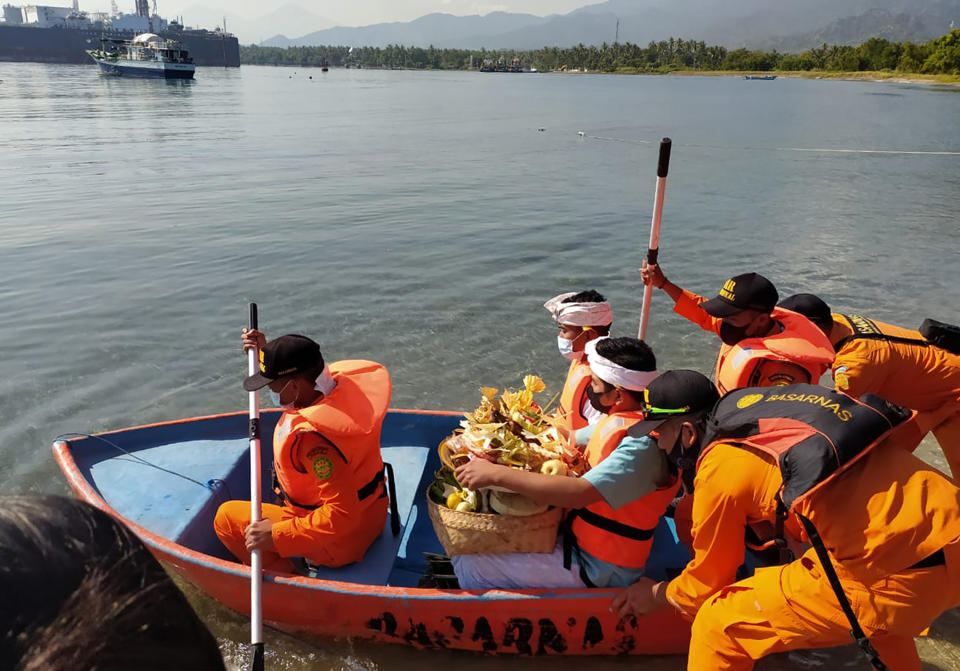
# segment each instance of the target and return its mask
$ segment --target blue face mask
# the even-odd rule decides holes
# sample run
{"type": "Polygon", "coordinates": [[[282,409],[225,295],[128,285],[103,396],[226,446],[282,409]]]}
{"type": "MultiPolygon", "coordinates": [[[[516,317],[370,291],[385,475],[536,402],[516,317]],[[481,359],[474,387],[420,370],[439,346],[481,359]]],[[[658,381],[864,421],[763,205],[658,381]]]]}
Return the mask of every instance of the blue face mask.
{"type": "Polygon", "coordinates": [[[272,404],[276,407],[280,407],[280,394],[272,390],[268,390],[272,404]]]}
{"type": "Polygon", "coordinates": [[[557,338],[558,349],[561,355],[562,356],[567,359],[572,359],[576,358],[577,354],[574,350],[573,340],[566,339],[559,335],[557,338]]]}
{"type": "Polygon", "coordinates": [[[280,397],[292,380],[288,380],[288,382],[281,388],[280,392],[276,392],[268,388],[271,400],[274,406],[288,410],[293,408],[297,399],[295,398],[291,403],[285,404],[281,404],[280,397]]]}

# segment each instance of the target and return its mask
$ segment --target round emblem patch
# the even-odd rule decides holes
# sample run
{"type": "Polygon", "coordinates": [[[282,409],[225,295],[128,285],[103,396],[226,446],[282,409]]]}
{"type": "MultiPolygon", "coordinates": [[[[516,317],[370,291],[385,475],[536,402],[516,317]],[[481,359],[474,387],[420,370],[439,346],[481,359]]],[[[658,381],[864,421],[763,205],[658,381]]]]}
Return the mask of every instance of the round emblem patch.
{"type": "Polygon", "coordinates": [[[758,402],[763,398],[763,394],[748,394],[739,399],[736,404],[739,409],[742,409],[750,406],[758,402]]]}
{"type": "Polygon", "coordinates": [[[333,462],[327,457],[320,457],[313,461],[313,471],[316,477],[325,480],[331,478],[333,471],[333,462]]]}
{"type": "Polygon", "coordinates": [[[842,372],[837,371],[834,376],[835,388],[841,391],[845,391],[849,389],[849,380],[846,374],[842,372]]]}

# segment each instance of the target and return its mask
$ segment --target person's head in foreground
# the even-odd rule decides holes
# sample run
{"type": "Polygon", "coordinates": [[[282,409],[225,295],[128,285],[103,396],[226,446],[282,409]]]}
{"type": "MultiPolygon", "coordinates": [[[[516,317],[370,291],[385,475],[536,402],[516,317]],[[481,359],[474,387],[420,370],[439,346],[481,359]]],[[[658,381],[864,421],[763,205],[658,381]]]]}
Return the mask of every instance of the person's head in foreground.
{"type": "Polygon", "coordinates": [[[131,532],[105,513],[81,501],[53,496],[9,496],[0,500],[0,667],[28,671],[137,671],[201,670],[221,671],[225,668],[216,641],[191,608],[186,599],[141,541],[131,532]]]}

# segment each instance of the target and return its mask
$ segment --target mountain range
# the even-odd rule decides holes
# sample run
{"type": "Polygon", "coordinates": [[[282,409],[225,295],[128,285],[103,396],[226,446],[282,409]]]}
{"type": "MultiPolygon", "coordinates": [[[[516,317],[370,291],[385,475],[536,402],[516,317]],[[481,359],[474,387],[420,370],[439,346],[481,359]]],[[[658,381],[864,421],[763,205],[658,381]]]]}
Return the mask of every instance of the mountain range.
{"type": "Polygon", "coordinates": [[[875,35],[894,41],[926,41],[960,26],[960,0],[791,0],[787,2],[760,0],[609,0],[560,15],[538,16],[530,14],[495,12],[482,16],[458,16],[440,13],[429,14],[409,22],[384,23],[358,27],[332,27],[291,38],[279,34],[259,44],[279,47],[325,45],[362,46],[386,46],[390,44],[443,48],[534,49],[546,46],[630,42],[642,45],[673,36],[735,48],[742,47],[799,51],[825,42],[833,44],[857,44],[875,35]]]}

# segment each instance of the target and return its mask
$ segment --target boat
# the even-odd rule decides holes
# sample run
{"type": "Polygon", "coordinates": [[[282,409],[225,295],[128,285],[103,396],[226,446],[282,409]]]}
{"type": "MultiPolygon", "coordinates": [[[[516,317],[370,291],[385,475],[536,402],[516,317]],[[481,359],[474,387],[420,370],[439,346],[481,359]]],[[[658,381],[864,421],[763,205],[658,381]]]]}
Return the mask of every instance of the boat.
{"type": "Polygon", "coordinates": [[[179,42],[166,39],[152,33],[143,33],[130,40],[105,40],[100,49],[87,52],[98,65],[102,74],[148,78],[183,79],[193,79],[195,71],[193,60],[179,42]]]}
{"type": "MultiPolygon", "coordinates": [[[[643,617],[621,620],[608,609],[619,589],[584,589],[468,590],[420,586],[430,564],[427,554],[443,552],[428,517],[426,491],[440,465],[436,447],[459,423],[463,414],[443,411],[390,410],[382,428],[382,454],[395,472],[399,533],[393,534],[390,519],[361,562],[338,568],[313,567],[307,576],[266,572],[262,581],[263,622],[292,634],[369,640],[433,649],[453,649],[502,654],[545,655],[681,654],[687,650],[691,627],[669,606],[643,617]]],[[[211,529],[214,514],[223,500],[249,498],[248,416],[243,412],[173,421],[98,434],[62,436],[52,445],[56,460],[75,495],[114,516],[136,533],[160,560],[200,590],[235,611],[248,615],[250,568],[233,560],[211,529]]],[[[656,580],[673,576],[687,563],[690,554],[677,539],[672,520],[662,519],[656,531],[647,573],[656,580]]],[[[261,415],[263,454],[271,455],[270,438],[280,412],[266,409],[261,415]]],[[[269,482],[269,458],[262,466],[262,482],[269,482]]]]}
{"type": "Polygon", "coordinates": [[[131,41],[136,35],[147,32],[180,42],[199,66],[239,67],[239,44],[236,36],[219,27],[212,30],[188,27],[181,21],[165,19],[150,11],[147,0],[135,0],[135,14],[123,13],[115,10],[111,13],[80,11],[77,1],[70,7],[36,5],[16,6],[4,3],[0,25],[0,61],[87,64],[87,50],[98,48],[101,38],[131,41]]]}
{"type": "Polygon", "coordinates": [[[746,75],[743,77],[747,80],[774,80],[778,77],[775,75],[746,75]]]}

